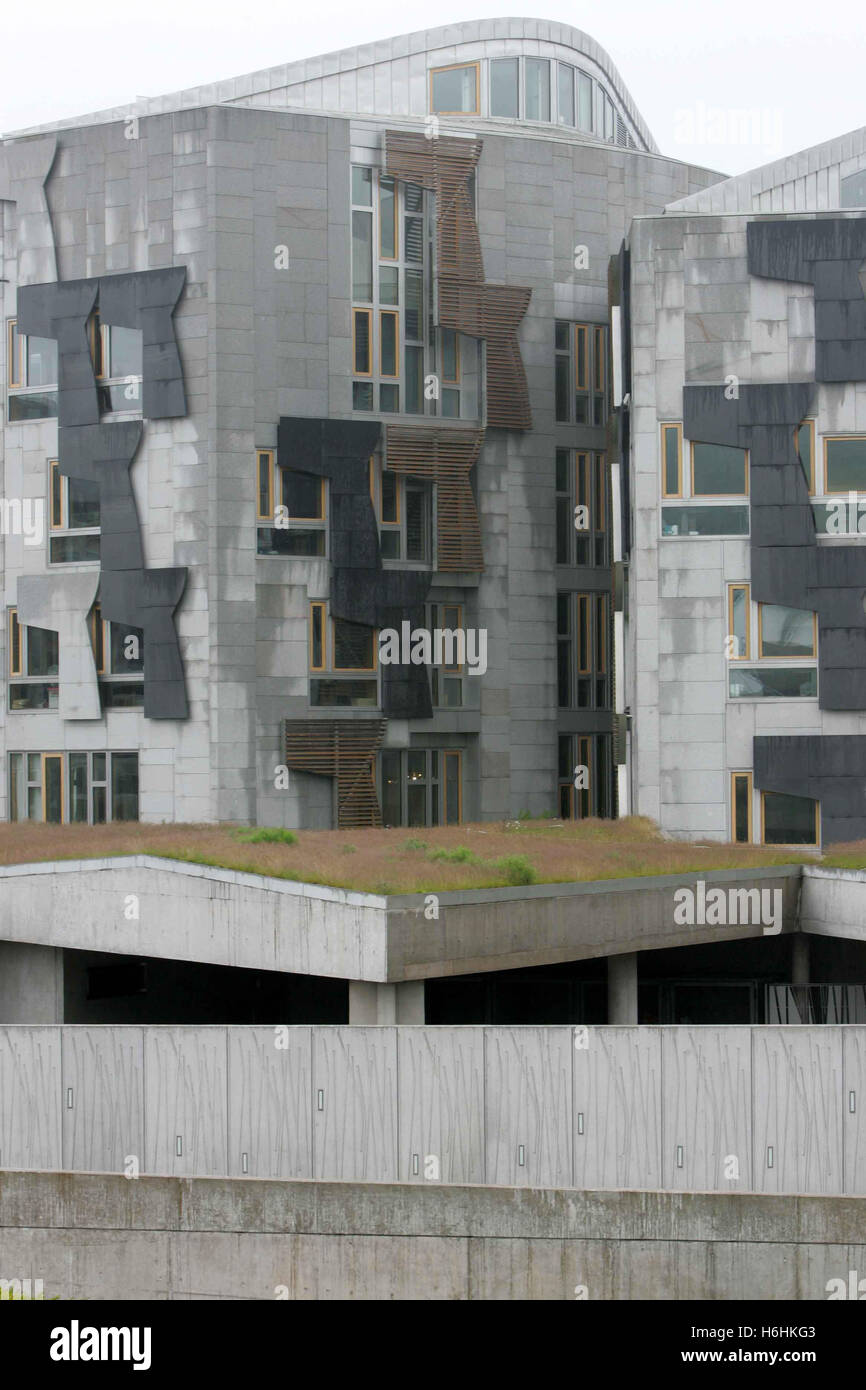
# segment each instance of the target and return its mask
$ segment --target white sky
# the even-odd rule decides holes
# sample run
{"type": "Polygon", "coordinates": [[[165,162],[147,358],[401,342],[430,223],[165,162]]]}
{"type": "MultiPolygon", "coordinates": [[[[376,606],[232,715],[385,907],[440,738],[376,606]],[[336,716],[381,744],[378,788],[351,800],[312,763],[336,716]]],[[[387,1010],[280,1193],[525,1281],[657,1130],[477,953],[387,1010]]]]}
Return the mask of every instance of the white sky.
{"type": "Polygon", "coordinates": [[[577,7],[560,0],[523,0],[515,7],[489,0],[384,3],[380,0],[319,0],[299,8],[266,0],[47,0],[23,5],[6,0],[0,27],[0,131],[6,132],[213,81],[377,39],[461,20],[517,14],[567,22],[591,35],[610,53],[664,154],[734,174],[866,124],[866,31],[863,7],[847,0],[821,5],[805,0],[591,0],[577,7]],[[741,130],[729,111],[757,113],[741,130]]]}

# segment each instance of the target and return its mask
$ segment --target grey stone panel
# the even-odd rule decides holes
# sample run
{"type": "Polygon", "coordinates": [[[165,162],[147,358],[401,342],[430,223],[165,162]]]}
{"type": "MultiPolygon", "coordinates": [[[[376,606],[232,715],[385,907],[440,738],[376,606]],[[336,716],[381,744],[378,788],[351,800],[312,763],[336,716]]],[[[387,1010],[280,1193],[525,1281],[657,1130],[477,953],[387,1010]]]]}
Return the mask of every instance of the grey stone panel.
{"type": "Polygon", "coordinates": [[[98,279],[22,286],[18,293],[18,327],[22,333],[56,340],[58,345],[58,422],[61,427],[96,424],[99,418],[96,384],[88,339],[87,322],[95,307],[98,293],[98,279]]]}
{"type": "Polygon", "coordinates": [[[820,220],[753,222],[747,226],[747,249],[749,273],[758,276],[814,285],[815,317],[816,380],[823,382],[866,381],[866,301],[858,272],[866,256],[866,218],[837,218],[820,220]]]}
{"type": "Polygon", "coordinates": [[[810,610],[819,614],[819,705],[823,709],[856,710],[866,708],[866,554],[862,546],[818,546],[805,477],[794,444],[796,427],[809,411],[813,390],[809,383],[739,386],[739,399],[725,400],[724,387],[688,385],[684,387],[684,435],[691,440],[738,446],[750,449],[751,571],[752,596],[756,601],[810,610]]]}
{"type": "Polygon", "coordinates": [[[50,212],[47,201],[45,185],[53,165],[57,147],[57,137],[52,135],[43,138],[18,141],[4,145],[0,152],[0,201],[8,200],[17,203],[18,237],[18,271],[17,282],[19,287],[33,283],[57,280],[56,248],[50,212]]]}
{"type": "MultiPolygon", "coordinates": [[[[333,617],[377,628],[399,627],[407,619],[414,627],[424,625],[423,604],[432,580],[429,572],[386,571],[382,565],[376,519],[370,498],[368,459],[380,444],[381,428],[378,422],[326,420],[281,416],[278,429],[278,464],[283,467],[328,478],[330,485],[330,536],[332,571],[329,608],[333,617]]],[[[403,718],[429,718],[433,715],[428,673],[424,666],[389,665],[383,668],[382,699],[385,716],[403,718]]]]}
{"type": "Polygon", "coordinates": [[[827,844],[866,837],[866,736],[856,735],[760,736],[754,738],[754,781],[759,789],[813,798],[821,802],[823,842],[827,844]]]}
{"type": "Polygon", "coordinates": [[[110,325],[141,330],[143,337],[143,415],[150,419],[183,417],[187,414],[182,368],[174,329],[173,314],[185,285],[186,267],[179,266],[99,278],[99,307],[101,320],[110,325]]]}

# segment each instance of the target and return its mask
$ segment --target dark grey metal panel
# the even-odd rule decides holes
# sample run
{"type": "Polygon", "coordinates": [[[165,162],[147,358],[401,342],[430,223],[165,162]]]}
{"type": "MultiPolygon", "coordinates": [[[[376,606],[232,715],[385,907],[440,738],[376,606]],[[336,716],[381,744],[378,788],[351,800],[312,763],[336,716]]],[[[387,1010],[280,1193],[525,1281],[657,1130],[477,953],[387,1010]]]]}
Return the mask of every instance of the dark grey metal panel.
{"type": "Polygon", "coordinates": [[[143,415],[151,419],[183,417],[187,411],[182,370],[172,317],[184,287],[186,276],[185,266],[176,266],[99,278],[99,307],[101,320],[107,324],[141,331],[143,336],[143,415]]]}
{"type": "MultiPolygon", "coordinates": [[[[377,523],[370,497],[368,460],[380,444],[381,428],[378,422],[281,417],[278,429],[278,466],[327,478],[330,484],[329,532],[332,573],[329,608],[334,617],[376,628],[398,627],[407,619],[415,627],[424,625],[423,604],[431,585],[431,572],[387,571],[382,566],[377,523]]],[[[428,671],[424,666],[383,666],[382,706],[385,716],[406,718],[431,718],[432,708],[428,671]]]]}
{"type": "Polygon", "coordinates": [[[17,298],[17,323],[21,333],[56,340],[58,345],[58,418],[60,426],[97,424],[99,417],[96,383],[88,336],[87,322],[96,305],[99,283],[97,279],[20,286],[17,298]]]}
{"type": "Polygon", "coordinates": [[[754,779],[758,789],[814,798],[821,801],[822,831],[824,844],[866,838],[866,735],[779,735],[758,737],[753,739],[754,779]]]}

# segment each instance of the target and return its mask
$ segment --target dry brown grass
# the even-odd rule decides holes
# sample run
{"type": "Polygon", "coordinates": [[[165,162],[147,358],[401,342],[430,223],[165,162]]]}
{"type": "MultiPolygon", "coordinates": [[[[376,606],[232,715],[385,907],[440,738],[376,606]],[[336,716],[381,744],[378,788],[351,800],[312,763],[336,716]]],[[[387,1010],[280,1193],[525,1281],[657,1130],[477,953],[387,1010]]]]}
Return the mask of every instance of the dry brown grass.
{"type": "MultiPolygon", "coordinates": [[[[298,844],[243,843],[238,829],[200,825],[151,825],[132,823],[93,827],[26,824],[0,824],[0,864],[142,853],[301,881],[377,893],[416,893],[504,886],[525,881],[568,882],[795,863],[810,857],[804,853],[741,845],[674,841],[663,838],[651,821],[634,817],[616,821],[563,822],[554,820],[494,822],[446,828],[333,831],[298,831],[298,844]],[[471,863],[431,858],[436,851],[470,851],[471,863]],[[517,872],[502,862],[518,857],[517,872]],[[519,871],[528,862],[531,874],[519,871]]],[[[859,862],[845,863],[844,868],[866,866],[866,842],[853,846],[841,846],[822,863],[836,863],[840,855],[859,862]]]]}

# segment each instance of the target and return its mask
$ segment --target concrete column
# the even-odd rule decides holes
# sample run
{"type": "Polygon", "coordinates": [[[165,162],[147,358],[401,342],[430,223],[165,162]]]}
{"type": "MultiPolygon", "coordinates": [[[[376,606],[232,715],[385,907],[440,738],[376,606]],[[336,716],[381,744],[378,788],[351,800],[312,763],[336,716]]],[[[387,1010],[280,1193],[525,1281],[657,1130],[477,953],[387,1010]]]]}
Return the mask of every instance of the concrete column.
{"type": "Polygon", "coordinates": [[[638,953],[632,952],[608,957],[608,1024],[638,1024],[638,953]]]}
{"type": "Polygon", "coordinates": [[[361,1025],[382,1025],[398,1023],[425,1023],[423,980],[395,983],[381,983],[361,981],[349,981],[349,1023],[361,1025]]]}
{"type": "Polygon", "coordinates": [[[0,1024],[57,1024],[63,1022],[63,954],[60,948],[5,941],[0,941],[0,1024]]]}

